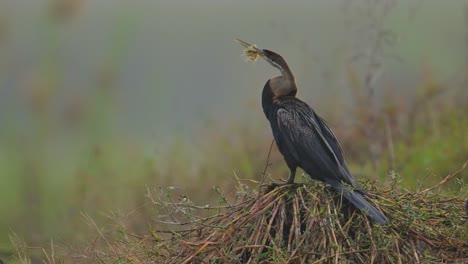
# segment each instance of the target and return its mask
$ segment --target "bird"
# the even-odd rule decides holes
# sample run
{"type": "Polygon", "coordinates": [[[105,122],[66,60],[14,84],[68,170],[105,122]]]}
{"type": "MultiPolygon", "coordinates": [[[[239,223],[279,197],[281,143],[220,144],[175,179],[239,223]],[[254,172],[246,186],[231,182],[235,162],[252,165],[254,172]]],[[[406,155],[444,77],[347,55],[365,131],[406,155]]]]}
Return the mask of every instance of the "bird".
{"type": "Polygon", "coordinates": [[[293,184],[298,167],[308,174],[310,178],[324,182],[330,186],[347,200],[377,223],[383,225],[389,222],[388,218],[368,202],[364,197],[369,196],[356,181],[353,177],[344,158],[342,149],[336,137],[325,120],[320,116],[306,103],[296,97],[298,89],[294,75],[285,59],[277,53],[267,49],[261,49],[244,41],[236,39],[238,43],[247,48],[244,55],[254,61],[260,57],[272,66],[280,71],[281,74],[266,81],[261,96],[263,111],[270,124],[275,142],[290,171],[287,181],[283,183],[273,183],[274,186],[279,186],[293,184]]]}

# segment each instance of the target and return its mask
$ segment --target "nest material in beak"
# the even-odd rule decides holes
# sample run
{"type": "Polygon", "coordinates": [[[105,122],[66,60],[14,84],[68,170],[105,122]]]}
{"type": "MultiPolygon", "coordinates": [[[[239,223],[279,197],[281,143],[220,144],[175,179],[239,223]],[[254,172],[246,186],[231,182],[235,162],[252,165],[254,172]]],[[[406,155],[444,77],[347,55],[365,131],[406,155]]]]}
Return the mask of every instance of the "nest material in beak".
{"type": "Polygon", "coordinates": [[[239,39],[236,39],[237,42],[246,48],[241,56],[245,58],[245,61],[255,61],[259,58],[261,54],[257,51],[259,50],[256,46],[255,44],[250,44],[239,39]]]}

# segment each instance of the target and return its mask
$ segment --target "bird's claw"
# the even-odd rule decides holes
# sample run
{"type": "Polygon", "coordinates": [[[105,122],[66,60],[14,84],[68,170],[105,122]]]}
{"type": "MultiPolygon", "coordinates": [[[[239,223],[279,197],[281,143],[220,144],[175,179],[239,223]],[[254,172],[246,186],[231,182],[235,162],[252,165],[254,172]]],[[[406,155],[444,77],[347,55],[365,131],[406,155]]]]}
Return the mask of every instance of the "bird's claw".
{"type": "Polygon", "coordinates": [[[301,185],[297,183],[295,183],[292,181],[287,181],[283,183],[278,183],[274,182],[270,185],[274,187],[274,188],[279,187],[280,187],[288,185],[296,186],[297,185],[301,185]]]}

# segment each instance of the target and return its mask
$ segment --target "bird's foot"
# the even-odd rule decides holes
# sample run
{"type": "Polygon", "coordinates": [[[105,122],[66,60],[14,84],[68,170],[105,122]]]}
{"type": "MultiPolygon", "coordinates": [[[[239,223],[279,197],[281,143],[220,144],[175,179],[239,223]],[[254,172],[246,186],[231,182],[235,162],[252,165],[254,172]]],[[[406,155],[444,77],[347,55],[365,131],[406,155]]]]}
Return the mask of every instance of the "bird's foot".
{"type": "Polygon", "coordinates": [[[266,185],[264,185],[264,189],[263,190],[265,194],[270,192],[274,190],[279,187],[286,186],[292,186],[290,187],[294,188],[299,186],[303,184],[301,184],[287,181],[288,182],[280,183],[276,183],[274,182],[270,184],[266,185]]]}
{"type": "Polygon", "coordinates": [[[270,185],[274,188],[288,185],[296,186],[297,185],[301,185],[297,183],[294,183],[294,181],[289,181],[289,180],[283,183],[278,183],[274,182],[270,185]]]}
{"type": "Polygon", "coordinates": [[[274,182],[270,184],[274,187],[279,187],[292,184],[294,183],[285,182],[283,183],[278,183],[274,182]]]}

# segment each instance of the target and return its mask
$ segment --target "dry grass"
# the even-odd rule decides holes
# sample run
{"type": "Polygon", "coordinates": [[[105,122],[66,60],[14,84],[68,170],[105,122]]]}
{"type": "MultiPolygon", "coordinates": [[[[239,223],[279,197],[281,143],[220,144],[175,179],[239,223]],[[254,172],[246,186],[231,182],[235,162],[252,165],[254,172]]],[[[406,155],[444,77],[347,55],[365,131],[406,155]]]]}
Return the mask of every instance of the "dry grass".
{"type": "Polygon", "coordinates": [[[465,168],[467,163],[460,170],[444,178],[438,185],[413,193],[399,189],[396,179],[386,187],[373,187],[368,182],[363,185],[373,196],[372,203],[390,218],[391,223],[383,226],[374,223],[358,211],[353,209],[335,193],[321,183],[311,182],[272,189],[268,186],[259,192],[247,189],[240,183],[237,200],[234,204],[225,203],[219,207],[194,205],[187,196],[176,200],[168,193],[155,197],[149,193],[150,200],[164,218],[159,219],[159,229],[154,229],[145,236],[132,235],[122,225],[118,229],[119,236],[108,239],[102,232],[74,261],[85,263],[130,263],[428,263],[463,262],[468,261],[468,224],[463,205],[467,193],[463,186],[456,196],[443,195],[435,191],[465,168]]]}

